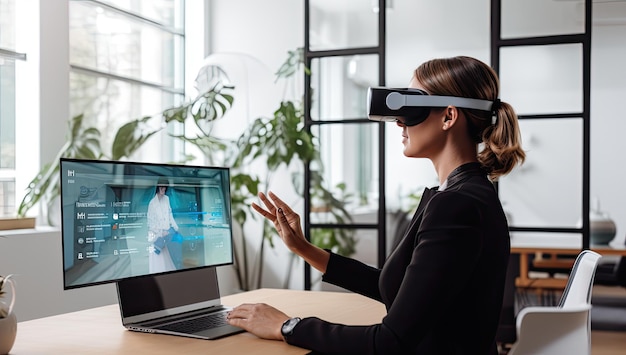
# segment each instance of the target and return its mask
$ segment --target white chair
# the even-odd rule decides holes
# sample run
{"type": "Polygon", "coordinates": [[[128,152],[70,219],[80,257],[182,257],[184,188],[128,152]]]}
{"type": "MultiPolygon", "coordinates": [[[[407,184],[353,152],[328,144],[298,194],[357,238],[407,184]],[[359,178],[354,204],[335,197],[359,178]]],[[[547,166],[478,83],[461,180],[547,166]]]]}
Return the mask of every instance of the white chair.
{"type": "Polygon", "coordinates": [[[601,255],[593,251],[585,250],[579,254],[573,266],[569,279],[558,306],[554,307],[535,306],[523,308],[518,314],[516,320],[517,340],[510,350],[508,355],[562,355],[591,354],[591,321],[590,317],[592,288],[596,268],[601,255]]]}

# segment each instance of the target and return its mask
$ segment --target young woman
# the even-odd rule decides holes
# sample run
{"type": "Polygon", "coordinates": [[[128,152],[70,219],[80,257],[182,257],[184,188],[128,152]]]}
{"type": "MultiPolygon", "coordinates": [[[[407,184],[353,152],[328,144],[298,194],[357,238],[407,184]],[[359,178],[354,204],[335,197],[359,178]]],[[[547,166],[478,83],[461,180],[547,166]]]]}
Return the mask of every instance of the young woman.
{"type": "Polygon", "coordinates": [[[166,194],[169,184],[168,180],[160,178],[155,189],[155,194],[149,203],[147,212],[148,228],[148,242],[151,243],[148,256],[150,273],[162,272],[176,270],[168,245],[168,236],[171,227],[178,232],[178,226],[174,218],[169,198],[166,194]]]}
{"type": "Polygon", "coordinates": [[[517,116],[510,105],[499,100],[499,81],[495,72],[483,62],[469,57],[455,57],[428,61],[415,69],[409,88],[422,90],[425,95],[476,99],[494,102],[489,109],[468,109],[452,105],[430,108],[423,122],[411,117],[397,117],[397,125],[401,128],[405,157],[430,158],[439,177],[440,187],[425,190],[419,206],[402,240],[386,261],[382,269],[377,269],[314,246],[304,238],[298,215],[273,193],[258,195],[266,208],[253,204],[254,209],[272,222],[287,247],[323,274],[323,280],[383,302],[388,310],[380,324],[368,326],[350,326],[330,323],[314,317],[293,318],[270,306],[263,304],[244,304],[235,308],[228,316],[229,323],[242,328],[263,338],[280,340],[321,353],[354,354],[496,354],[495,336],[498,326],[510,245],[507,221],[492,182],[523,162],[525,155],[521,147],[517,116]]]}

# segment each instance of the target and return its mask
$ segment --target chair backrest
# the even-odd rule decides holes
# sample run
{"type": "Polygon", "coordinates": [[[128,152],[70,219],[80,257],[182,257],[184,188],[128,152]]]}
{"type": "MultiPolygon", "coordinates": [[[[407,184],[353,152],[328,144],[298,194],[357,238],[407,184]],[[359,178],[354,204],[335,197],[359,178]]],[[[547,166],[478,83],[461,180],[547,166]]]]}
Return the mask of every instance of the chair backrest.
{"type": "Polygon", "coordinates": [[[559,307],[563,308],[581,306],[581,305],[590,304],[591,300],[592,289],[596,268],[601,255],[595,252],[588,250],[583,250],[578,256],[574,264],[567,284],[560,301],[559,307]]]}

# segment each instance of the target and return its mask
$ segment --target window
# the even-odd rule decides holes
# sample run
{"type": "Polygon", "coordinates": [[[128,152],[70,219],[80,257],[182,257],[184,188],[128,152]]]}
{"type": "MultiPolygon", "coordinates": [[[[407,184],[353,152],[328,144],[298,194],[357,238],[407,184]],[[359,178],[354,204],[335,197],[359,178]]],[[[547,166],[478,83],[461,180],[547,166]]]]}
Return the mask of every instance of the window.
{"type": "Polygon", "coordinates": [[[16,17],[15,0],[0,0],[0,22],[2,30],[0,32],[0,216],[13,215],[16,208],[16,188],[15,184],[16,178],[16,156],[15,152],[16,134],[16,102],[15,98],[16,78],[16,61],[22,61],[26,59],[26,55],[16,51],[16,17]]]}
{"type": "MultiPolygon", "coordinates": [[[[185,98],[185,90],[193,91],[194,72],[206,55],[206,37],[204,26],[207,5],[205,1],[163,0],[67,0],[56,2],[33,0],[0,0],[0,216],[14,215],[28,184],[44,165],[52,160],[65,141],[67,123],[70,118],[81,113],[85,115],[84,124],[99,128],[103,135],[101,143],[104,153],[110,156],[113,137],[118,128],[126,122],[147,116],[156,116],[151,122],[156,125],[162,122],[157,116],[165,109],[180,104],[185,98]],[[31,21],[40,18],[39,13],[43,13],[39,26],[31,21]],[[185,78],[185,65],[190,68],[189,75],[185,78]],[[69,93],[66,88],[67,79],[70,83],[69,93]]],[[[179,124],[167,128],[163,134],[153,136],[142,150],[133,156],[132,160],[171,161],[182,156],[184,145],[166,133],[182,134],[184,128],[179,124]]],[[[36,216],[43,211],[32,208],[27,215],[36,216]]]]}
{"type": "MultiPolygon", "coordinates": [[[[78,1],[72,0],[69,5],[70,61],[70,116],[84,114],[86,124],[98,128],[102,135],[101,144],[104,154],[109,155],[116,130],[125,123],[138,118],[157,115],[165,109],[181,103],[184,99],[184,0],[124,0],[78,1]]],[[[148,141],[158,149],[144,149],[137,158],[158,161],[172,161],[176,152],[173,141],[166,134],[148,141]]],[[[183,127],[168,127],[170,132],[183,127]]],[[[160,120],[154,119],[152,124],[160,124],[160,120]]]]}

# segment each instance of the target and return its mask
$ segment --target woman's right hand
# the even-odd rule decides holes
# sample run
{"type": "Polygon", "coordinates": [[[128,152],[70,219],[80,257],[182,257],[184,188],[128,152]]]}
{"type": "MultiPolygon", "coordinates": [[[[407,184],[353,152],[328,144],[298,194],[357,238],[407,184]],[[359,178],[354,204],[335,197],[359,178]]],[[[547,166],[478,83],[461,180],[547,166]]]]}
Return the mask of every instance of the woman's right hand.
{"type": "Polygon", "coordinates": [[[263,208],[256,203],[252,203],[252,207],[259,213],[273,223],[279,235],[287,247],[293,252],[301,257],[313,267],[325,274],[330,257],[329,252],[314,245],[306,240],[303,233],[300,220],[300,216],[296,213],[284,202],[273,193],[269,192],[269,198],[262,192],[257,194],[267,209],[263,208]]]}
{"type": "Polygon", "coordinates": [[[258,196],[267,209],[266,209],[253,202],[252,207],[261,215],[273,223],[277,232],[287,247],[293,252],[300,255],[300,252],[310,244],[305,238],[301,227],[300,216],[295,212],[283,201],[270,191],[268,194],[271,200],[261,191],[258,196]]]}

